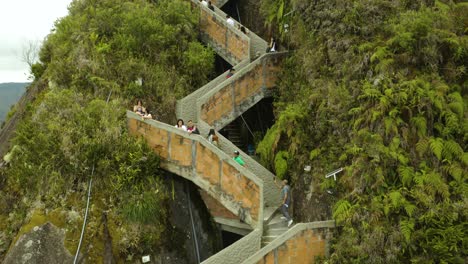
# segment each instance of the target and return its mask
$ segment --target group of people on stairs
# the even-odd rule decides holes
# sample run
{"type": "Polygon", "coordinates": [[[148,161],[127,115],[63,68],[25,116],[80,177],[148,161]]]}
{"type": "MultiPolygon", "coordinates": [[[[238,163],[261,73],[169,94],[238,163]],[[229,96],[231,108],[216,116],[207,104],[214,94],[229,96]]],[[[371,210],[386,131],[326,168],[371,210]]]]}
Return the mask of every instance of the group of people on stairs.
{"type": "Polygon", "coordinates": [[[184,121],[182,119],[178,119],[176,124],[175,127],[184,131],[186,131],[190,134],[197,134],[199,135],[200,133],[198,129],[195,124],[194,124],[192,120],[190,120],[187,122],[187,126],[184,125],[184,121]]]}
{"type": "Polygon", "coordinates": [[[136,103],[138,104],[134,105],[133,111],[138,114],[138,115],[142,117],[142,119],[153,119],[153,117],[150,112],[147,108],[143,107],[142,102],[140,99],[136,101],[138,102],[136,103]]]}
{"type": "MultiPolygon", "coordinates": [[[[274,181],[275,185],[281,189],[281,201],[280,210],[283,215],[282,219],[286,220],[288,228],[293,224],[293,220],[289,213],[289,209],[291,204],[291,194],[290,187],[286,179],[282,180],[280,185],[278,184],[275,176],[274,181]]],[[[188,121],[186,127],[182,119],[178,119],[175,127],[184,131],[186,131],[190,134],[196,134],[201,135],[197,127],[192,120],[188,121]]],[[[142,100],[138,100],[133,110],[136,113],[144,119],[153,119],[153,117],[148,109],[142,106],[142,100]]],[[[207,138],[210,143],[218,147],[219,145],[219,139],[214,129],[210,129],[207,138]]],[[[245,162],[240,155],[239,151],[235,150],[233,153],[233,160],[241,166],[245,168],[245,162]]],[[[278,51],[275,39],[271,36],[270,42],[266,50],[266,53],[278,51]]],[[[213,11],[215,11],[214,7],[210,1],[203,0],[199,0],[202,5],[213,11]]],[[[234,27],[235,27],[236,23],[229,15],[226,15],[226,23],[234,27]]],[[[237,28],[244,34],[248,34],[247,30],[242,24],[237,24],[237,28]]],[[[236,69],[231,68],[225,78],[229,78],[234,75],[236,69]]]]}
{"type": "Polygon", "coordinates": [[[198,1],[204,6],[208,8],[213,11],[214,11],[214,6],[213,6],[211,1],[201,0],[198,1]]]}

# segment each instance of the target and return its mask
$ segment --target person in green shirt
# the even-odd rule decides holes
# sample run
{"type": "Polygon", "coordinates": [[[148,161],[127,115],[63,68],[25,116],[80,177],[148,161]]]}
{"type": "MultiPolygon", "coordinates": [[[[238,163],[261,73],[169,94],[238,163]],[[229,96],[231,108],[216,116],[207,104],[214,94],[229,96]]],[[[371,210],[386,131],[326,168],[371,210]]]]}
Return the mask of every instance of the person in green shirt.
{"type": "Polygon", "coordinates": [[[245,162],[243,160],[240,156],[240,153],[236,150],[235,152],[234,150],[234,155],[233,159],[239,164],[244,167],[245,166],[245,162]]]}

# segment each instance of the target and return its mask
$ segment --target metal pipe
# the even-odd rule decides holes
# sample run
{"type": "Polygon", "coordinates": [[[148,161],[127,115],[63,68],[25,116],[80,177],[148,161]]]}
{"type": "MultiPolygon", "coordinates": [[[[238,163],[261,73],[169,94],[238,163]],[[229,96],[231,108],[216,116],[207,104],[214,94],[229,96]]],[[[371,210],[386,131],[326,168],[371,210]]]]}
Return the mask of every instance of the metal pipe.
{"type": "Polygon", "coordinates": [[[238,20],[240,24],[242,24],[240,16],[240,14],[237,3],[236,4],[236,9],[238,17],[238,20]]]}
{"type": "Polygon", "coordinates": [[[73,263],[76,264],[80,250],[83,238],[84,238],[84,234],[86,225],[89,208],[91,193],[92,186],[92,182],[94,171],[94,166],[93,164],[92,170],[91,177],[89,181],[88,192],[87,202],[84,220],[83,219],[83,224],[79,242],[77,250],[75,254],[74,261],[73,263]]]}
{"type": "Polygon", "coordinates": [[[243,121],[245,124],[248,130],[252,136],[253,138],[254,136],[254,135],[247,123],[243,117],[242,113],[240,116],[243,121]]]}
{"type": "Polygon", "coordinates": [[[192,230],[194,242],[195,242],[195,246],[196,254],[198,262],[196,263],[200,263],[201,262],[199,250],[198,242],[195,228],[193,218],[192,210],[191,206],[190,189],[188,188],[188,184],[189,183],[185,182],[185,185],[187,193],[188,201],[189,213],[191,221],[192,230]]]}

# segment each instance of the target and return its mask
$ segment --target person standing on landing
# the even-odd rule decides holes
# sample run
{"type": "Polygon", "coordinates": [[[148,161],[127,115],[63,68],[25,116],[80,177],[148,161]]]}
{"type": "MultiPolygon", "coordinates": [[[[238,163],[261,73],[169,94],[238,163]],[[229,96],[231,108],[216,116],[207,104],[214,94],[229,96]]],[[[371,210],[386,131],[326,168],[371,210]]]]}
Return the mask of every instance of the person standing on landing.
{"type": "Polygon", "coordinates": [[[282,201],[281,206],[281,211],[284,217],[287,221],[288,227],[292,226],[293,220],[289,214],[289,209],[291,202],[291,198],[290,187],[287,180],[283,180],[281,186],[277,184],[276,179],[276,177],[274,181],[277,187],[281,188],[281,197],[282,201]]]}

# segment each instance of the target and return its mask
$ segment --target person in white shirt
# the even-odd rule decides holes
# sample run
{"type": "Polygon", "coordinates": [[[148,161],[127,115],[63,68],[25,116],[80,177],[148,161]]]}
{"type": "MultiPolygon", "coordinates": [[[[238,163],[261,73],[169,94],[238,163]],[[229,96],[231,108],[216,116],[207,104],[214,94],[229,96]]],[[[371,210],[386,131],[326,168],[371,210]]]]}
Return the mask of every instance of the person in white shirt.
{"type": "Polygon", "coordinates": [[[208,7],[208,2],[206,0],[202,0],[201,2],[203,6],[208,7]]]}
{"type": "Polygon", "coordinates": [[[235,26],[235,22],[234,19],[232,19],[228,14],[226,17],[226,21],[229,25],[234,26],[235,26]]]}
{"type": "Polygon", "coordinates": [[[177,124],[176,123],[175,127],[182,130],[187,131],[187,127],[184,125],[184,121],[182,119],[178,119],[177,124]]]}
{"type": "Polygon", "coordinates": [[[270,42],[270,43],[268,47],[267,52],[276,52],[276,43],[274,38],[272,36],[270,42]]]}

